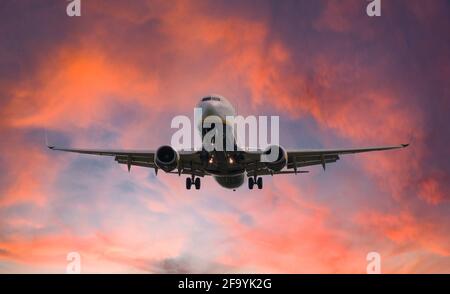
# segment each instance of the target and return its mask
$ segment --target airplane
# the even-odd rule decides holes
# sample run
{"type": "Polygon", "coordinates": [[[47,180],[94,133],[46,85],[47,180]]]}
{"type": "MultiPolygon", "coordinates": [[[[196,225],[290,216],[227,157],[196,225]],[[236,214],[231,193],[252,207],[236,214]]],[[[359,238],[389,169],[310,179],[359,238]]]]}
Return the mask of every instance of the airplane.
{"type": "MultiPolygon", "coordinates": [[[[261,157],[274,149],[254,150],[252,151],[237,147],[234,151],[220,151],[214,150],[209,152],[204,149],[195,151],[183,150],[175,150],[172,146],[166,145],[159,147],[156,151],[146,150],[116,150],[71,148],[57,147],[46,143],[49,149],[76,153],[114,157],[116,162],[126,165],[129,171],[134,166],[154,168],[156,176],[159,169],[171,174],[186,175],[186,189],[190,190],[193,185],[198,190],[201,186],[201,177],[212,176],[221,187],[234,190],[242,186],[246,177],[248,181],[248,188],[252,190],[256,184],[258,189],[263,189],[263,176],[274,175],[307,173],[307,170],[300,170],[307,166],[320,165],[325,169],[327,164],[335,162],[340,159],[340,155],[405,148],[408,144],[389,146],[341,149],[310,149],[288,150],[278,145],[268,147],[278,149],[278,156],[276,160],[268,162],[262,161],[261,157]]],[[[214,115],[225,121],[227,116],[236,116],[236,112],[233,106],[225,97],[218,95],[209,95],[201,99],[197,106],[202,110],[201,120],[204,121],[206,117],[214,115]]],[[[203,136],[207,130],[200,124],[199,131],[203,136]]],[[[225,140],[234,138],[224,133],[225,140]]]]}

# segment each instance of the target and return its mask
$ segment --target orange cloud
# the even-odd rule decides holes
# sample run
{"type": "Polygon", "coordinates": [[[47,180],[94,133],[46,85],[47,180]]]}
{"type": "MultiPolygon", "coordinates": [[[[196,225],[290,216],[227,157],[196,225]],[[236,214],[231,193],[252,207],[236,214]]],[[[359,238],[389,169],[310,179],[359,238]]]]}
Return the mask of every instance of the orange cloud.
{"type": "Polygon", "coordinates": [[[219,248],[226,248],[223,255],[218,258],[219,262],[234,267],[239,266],[245,272],[263,272],[296,273],[300,272],[315,273],[324,273],[363,272],[365,268],[365,253],[358,250],[350,249],[351,239],[348,233],[334,226],[332,213],[328,207],[303,199],[304,192],[288,181],[281,179],[273,184],[277,187],[272,190],[267,190],[256,198],[248,199],[241,199],[242,203],[239,207],[254,220],[249,224],[242,223],[235,215],[226,213],[221,214],[207,213],[208,217],[221,225],[222,229],[226,233],[219,248]]]}
{"type": "MultiPolygon", "coordinates": [[[[163,175],[150,179],[146,170],[134,169],[128,179],[136,190],[129,194],[145,212],[136,216],[119,203],[127,193],[117,187],[123,178],[122,169],[108,174],[103,183],[112,190],[97,187],[88,203],[79,203],[78,226],[84,228],[80,234],[56,216],[50,219],[59,229],[47,235],[41,231],[50,225],[44,220],[35,221],[27,215],[18,215],[1,223],[8,235],[0,243],[0,260],[20,263],[23,267],[50,268],[58,273],[65,264],[65,254],[75,248],[85,256],[87,271],[153,271],[158,262],[186,255],[204,256],[208,263],[236,271],[277,272],[364,272],[366,251],[371,250],[371,239],[360,232],[368,232],[382,249],[390,253],[391,260],[399,260],[398,252],[413,255],[400,266],[388,264],[385,272],[419,272],[426,267],[429,271],[446,269],[437,263],[426,264],[421,260],[431,255],[437,258],[449,256],[448,239],[439,224],[439,214],[431,216],[438,209],[445,209],[447,195],[445,174],[424,169],[428,156],[426,116],[420,105],[408,99],[410,94],[399,81],[384,83],[380,77],[388,73],[389,59],[381,55],[377,66],[368,66],[365,52],[348,48],[350,57],[329,45],[311,43],[314,53],[302,51],[271,28],[267,20],[234,13],[219,16],[209,13],[209,2],[178,2],[169,4],[162,1],[129,4],[93,2],[89,9],[94,17],[85,19],[89,25],[71,39],[56,46],[47,54],[33,57],[38,65],[27,77],[1,87],[9,96],[1,110],[1,131],[7,133],[8,142],[0,147],[8,178],[0,199],[0,210],[23,204],[33,204],[43,209],[51,206],[50,200],[70,192],[58,186],[58,176],[76,157],[60,157],[44,154],[44,146],[37,146],[30,134],[41,128],[75,133],[74,143],[98,145],[105,142],[90,142],[76,129],[113,128],[112,104],[135,106],[147,113],[146,123],[121,115],[130,121],[117,140],[118,147],[145,144],[161,142],[161,124],[157,119],[170,112],[188,112],[200,96],[209,91],[221,93],[239,101],[245,112],[277,111],[293,119],[312,119],[318,126],[317,138],[330,147],[336,142],[321,136],[323,130],[354,145],[413,143],[408,149],[359,157],[361,164],[355,167],[361,178],[344,180],[349,187],[357,180],[369,181],[368,189],[379,189],[379,203],[389,203],[366,211],[349,201],[340,206],[328,199],[320,202],[319,187],[325,185],[311,175],[311,185],[303,188],[297,177],[278,178],[258,194],[218,191],[212,180],[207,180],[201,195],[187,194],[178,178],[163,175]],[[81,217],[91,211],[107,219],[99,223],[81,217]],[[425,220],[412,208],[424,201],[429,205],[424,210],[425,220]],[[32,236],[20,235],[23,228],[31,229],[32,236]],[[382,210],[392,204],[396,206],[388,213],[382,210]],[[364,213],[353,215],[360,208],[364,213]],[[420,258],[413,250],[420,250],[420,258]]],[[[359,10],[350,1],[342,5],[329,1],[314,24],[314,34],[329,33],[352,35],[366,41],[377,32],[370,30],[366,37],[358,33],[367,28],[365,19],[354,22],[343,14],[355,15],[359,10]]],[[[211,267],[195,264],[194,271],[208,271],[211,267]]],[[[79,181],[88,181],[92,175],[81,175],[79,181]]]]}
{"type": "Polygon", "coordinates": [[[147,106],[158,106],[157,99],[148,99],[155,94],[157,87],[157,82],[155,78],[142,75],[137,68],[118,63],[111,63],[111,59],[107,59],[102,53],[94,50],[89,50],[83,49],[63,49],[56,54],[55,60],[44,67],[30,86],[26,83],[19,83],[12,92],[13,97],[6,109],[9,124],[13,127],[29,127],[42,126],[52,128],[62,127],[68,123],[81,127],[86,127],[95,121],[104,119],[104,110],[112,101],[120,99],[130,103],[141,103],[147,106]],[[41,85],[37,88],[33,86],[36,82],[41,85]]]}
{"type": "Polygon", "coordinates": [[[395,212],[394,214],[374,212],[363,212],[357,216],[357,221],[368,229],[380,233],[378,234],[390,239],[402,247],[418,247],[419,249],[428,250],[434,253],[447,257],[450,255],[450,247],[446,237],[439,224],[433,222],[428,219],[417,219],[414,215],[407,211],[395,212]]]}
{"type": "Polygon", "coordinates": [[[443,187],[443,182],[445,182],[443,175],[431,175],[421,182],[420,185],[419,196],[427,202],[431,204],[437,205],[445,200],[448,194],[444,194],[443,187]]]}

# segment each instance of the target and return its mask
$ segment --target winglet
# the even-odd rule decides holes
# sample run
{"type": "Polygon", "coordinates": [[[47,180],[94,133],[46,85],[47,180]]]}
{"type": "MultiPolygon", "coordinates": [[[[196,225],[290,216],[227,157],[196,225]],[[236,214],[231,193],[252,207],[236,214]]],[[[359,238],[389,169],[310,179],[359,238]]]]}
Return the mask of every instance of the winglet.
{"type": "Polygon", "coordinates": [[[404,148],[409,146],[409,143],[405,144],[401,144],[402,147],[404,148]]]}
{"type": "Polygon", "coordinates": [[[55,147],[54,145],[50,145],[48,142],[48,139],[47,132],[45,132],[45,140],[46,146],[50,149],[54,149],[55,147]]]}

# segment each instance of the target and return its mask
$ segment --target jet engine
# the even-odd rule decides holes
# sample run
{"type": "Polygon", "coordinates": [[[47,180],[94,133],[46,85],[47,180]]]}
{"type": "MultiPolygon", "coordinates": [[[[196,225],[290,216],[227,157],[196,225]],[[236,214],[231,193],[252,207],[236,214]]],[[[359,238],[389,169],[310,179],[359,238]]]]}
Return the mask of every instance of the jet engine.
{"type": "Polygon", "coordinates": [[[279,171],[285,167],[287,163],[288,159],[287,157],[287,153],[284,148],[278,145],[272,145],[267,148],[261,155],[261,162],[266,162],[268,168],[273,171],[279,171]]]}
{"type": "Polygon", "coordinates": [[[165,145],[160,147],[159,147],[156,152],[154,161],[157,167],[165,171],[165,172],[169,172],[173,170],[178,166],[179,156],[178,152],[170,146],[165,145]]]}

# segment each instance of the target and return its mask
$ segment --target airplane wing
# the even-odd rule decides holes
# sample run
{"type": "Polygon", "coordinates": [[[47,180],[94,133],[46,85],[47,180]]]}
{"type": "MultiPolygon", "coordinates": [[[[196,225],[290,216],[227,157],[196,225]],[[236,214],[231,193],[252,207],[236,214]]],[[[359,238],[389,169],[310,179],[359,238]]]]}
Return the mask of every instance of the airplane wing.
{"type": "Polygon", "coordinates": [[[54,150],[69,152],[85,154],[97,155],[104,156],[114,156],[116,161],[119,163],[128,165],[129,170],[131,165],[147,167],[152,168],[156,168],[154,161],[155,151],[137,150],[119,150],[97,149],[90,149],[68,148],[64,148],[52,146],[48,146],[49,149],[54,150]]]}
{"type": "MultiPolygon", "coordinates": [[[[97,149],[66,148],[47,145],[49,149],[54,150],[84,154],[107,156],[114,157],[116,162],[127,165],[129,172],[132,166],[136,166],[149,168],[153,168],[157,174],[158,168],[155,164],[154,159],[156,151],[150,150],[119,150],[97,149]]],[[[202,177],[206,175],[202,167],[202,163],[198,152],[184,151],[180,152],[180,160],[183,165],[179,171],[170,172],[170,173],[185,174],[192,174],[202,177]]]]}
{"type": "MultiPolygon", "coordinates": [[[[268,168],[267,162],[261,162],[261,155],[264,151],[246,151],[242,152],[243,158],[240,162],[246,170],[248,176],[257,176],[268,175],[305,173],[309,171],[297,170],[307,166],[320,165],[325,169],[327,164],[335,162],[340,159],[339,155],[367,152],[389,150],[407,147],[408,144],[401,145],[363,148],[337,149],[316,149],[294,150],[287,151],[288,160],[285,168],[280,171],[274,171],[268,168]]],[[[129,172],[132,166],[137,166],[151,168],[157,173],[158,168],[154,162],[155,155],[155,151],[145,150],[119,150],[97,149],[63,148],[47,145],[49,149],[69,152],[105,156],[114,156],[116,162],[127,165],[129,172]]],[[[169,173],[180,174],[188,174],[202,177],[208,175],[204,167],[200,152],[196,151],[179,151],[180,164],[178,169],[169,173]]]]}
{"type": "Polygon", "coordinates": [[[290,174],[294,174],[308,172],[306,171],[299,171],[296,169],[308,166],[318,165],[322,165],[323,169],[325,170],[327,164],[335,162],[340,159],[340,155],[359,153],[377,151],[389,150],[403,148],[407,147],[410,144],[400,144],[402,145],[376,147],[360,148],[338,149],[316,149],[294,150],[288,150],[287,153],[288,161],[285,169],[277,172],[271,170],[267,168],[267,164],[258,160],[256,156],[260,156],[261,152],[257,152],[249,153],[249,157],[253,157],[253,162],[248,162],[247,174],[248,176],[261,175],[290,174]]]}

